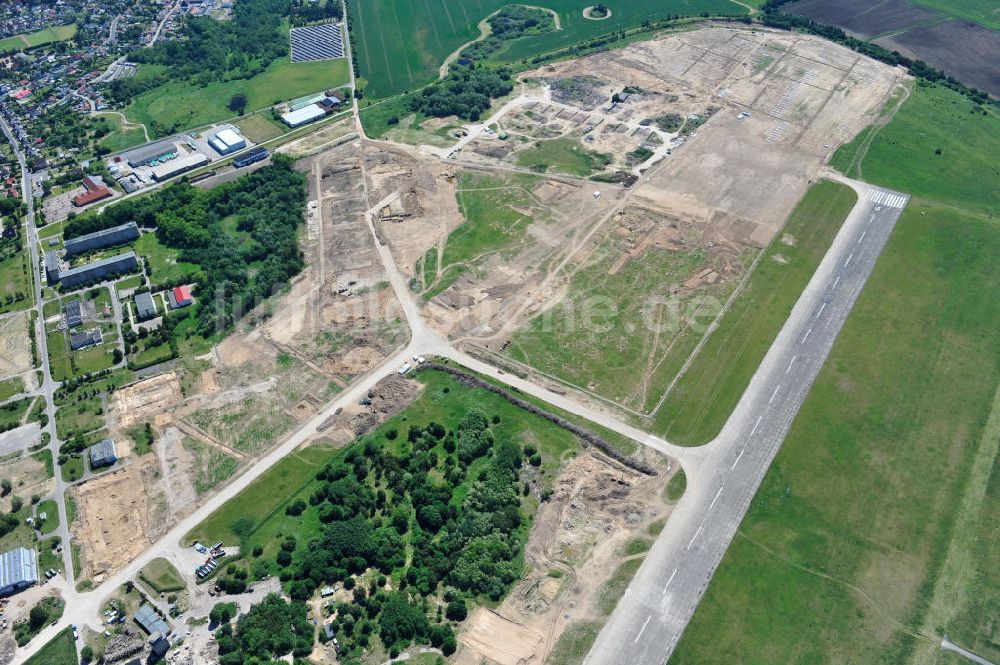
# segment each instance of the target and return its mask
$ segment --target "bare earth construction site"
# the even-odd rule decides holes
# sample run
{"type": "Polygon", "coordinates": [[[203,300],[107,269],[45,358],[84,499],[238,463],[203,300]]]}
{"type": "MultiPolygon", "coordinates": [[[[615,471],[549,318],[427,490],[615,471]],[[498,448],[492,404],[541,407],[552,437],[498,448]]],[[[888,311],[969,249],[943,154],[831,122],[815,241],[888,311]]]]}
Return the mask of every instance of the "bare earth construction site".
{"type": "Polygon", "coordinates": [[[781,227],[808,187],[823,174],[823,163],[834,148],[866,126],[905,74],[818,38],[767,31],[707,29],[649,41],[524,73],[524,90],[455,146],[444,165],[413,150],[381,154],[377,159],[394,161],[397,172],[423,175],[374,183],[374,199],[387,202],[376,223],[402,270],[409,271],[424,299],[423,315],[435,327],[475,355],[595,397],[644,416],[653,416],[664,392],[719,311],[781,227]],[[487,221],[477,208],[491,210],[487,221]]]}

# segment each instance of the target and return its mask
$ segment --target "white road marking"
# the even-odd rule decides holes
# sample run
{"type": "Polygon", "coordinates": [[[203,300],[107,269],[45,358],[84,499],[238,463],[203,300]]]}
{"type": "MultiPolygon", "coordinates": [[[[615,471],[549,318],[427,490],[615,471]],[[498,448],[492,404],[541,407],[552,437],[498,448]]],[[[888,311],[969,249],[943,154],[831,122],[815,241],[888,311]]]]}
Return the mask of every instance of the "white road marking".
{"type": "Polygon", "coordinates": [[[690,549],[693,544],[702,531],[703,530],[703,526],[699,526],[695,534],[689,543],[689,544],[686,549],[690,549]]]}
{"type": "Polygon", "coordinates": [[[859,245],[863,240],[867,232],[867,228],[866,231],[865,229],[859,238],[858,241],[859,245]]]}
{"type": "Polygon", "coordinates": [[[745,451],[746,447],[746,445],[745,445],[734,462],[730,470],[734,470],[737,464],[745,451]]]}
{"type": "Polygon", "coordinates": [[[675,568],[671,575],[664,586],[663,591],[661,595],[663,595],[666,593],[667,589],[674,578],[677,572],[677,569],[675,568]]]}
{"type": "Polygon", "coordinates": [[[651,615],[649,615],[643,625],[634,641],[636,643],[637,643],[644,631],[646,627],[651,619],[651,615]]]}
{"type": "Polygon", "coordinates": [[[723,487],[720,487],[709,507],[710,510],[714,505],[723,491],[723,487]]]}
{"type": "Polygon", "coordinates": [[[822,314],[825,308],[827,302],[823,302],[820,308],[814,318],[819,318],[822,314]]]}
{"type": "Polygon", "coordinates": [[[832,289],[836,289],[837,285],[838,285],[841,278],[842,277],[838,275],[833,285],[832,289]]]}
{"type": "Polygon", "coordinates": [[[762,419],[762,416],[759,416],[758,419],[755,424],[750,433],[748,438],[753,436],[762,419]]]}
{"type": "Polygon", "coordinates": [[[850,263],[853,258],[853,253],[852,253],[845,262],[844,266],[845,268],[849,266],[850,263]]]}
{"type": "Polygon", "coordinates": [[[797,358],[797,356],[793,356],[786,369],[786,373],[787,375],[790,371],[794,363],[797,358]]]}
{"type": "Polygon", "coordinates": [[[810,328],[806,333],[802,339],[801,343],[805,343],[809,336],[811,332],[812,328],[810,328]]]}
{"type": "Polygon", "coordinates": [[[780,389],[780,383],[775,389],[768,403],[769,405],[773,403],[774,400],[780,389]]]}

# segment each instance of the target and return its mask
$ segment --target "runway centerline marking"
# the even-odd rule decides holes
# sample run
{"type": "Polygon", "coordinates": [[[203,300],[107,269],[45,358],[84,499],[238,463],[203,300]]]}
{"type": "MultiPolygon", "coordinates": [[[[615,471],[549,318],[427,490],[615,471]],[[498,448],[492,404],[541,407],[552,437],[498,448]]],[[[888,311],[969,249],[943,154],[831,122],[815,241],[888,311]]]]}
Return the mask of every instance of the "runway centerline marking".
{"type": "Polygon", "coordinates": [[[693,544],[702,531],[703,529],[703,525],[699,526],[697,530],[686,549],[690,549],[693,544]]]}
{"type": "Polygon", "coordinates": [[[845,268],[849,265],[852,259],[854,254],[852,253],[845,262],[844,265],[845,268]]]}
{"type": "Polygon", "coordinates": [[[730,470],[734,470],[737,464],[745,451],[746,447],[746,444],[743,449],[740,452],[733,464],[730,470]]]}
{"type": "Polygon", "coordinates": [[[867,232],[867,229],[865,229],[861,235],[858,240],[858,244],[860,244],[863,240],[867,232]]]}
{"type": "Polygon", "coordinates": [[[724,488],[720,487],[717,493],[713,499],[709,507],[710,510],[714,506],[722,492],[724,488]]]}
{"type": "Polygon", "coordinates": [[[805,334],[801,342],[804,344],[808,338],[811,332],[812,328],[810,327],[805,334]]]}
{"type": "Polygon", "coordinates": [[[797,356],[793,356],[786,369],[786,373],[787,375],[790,371],[794,363],[797,358],[797,356]]]}
{"type": "Polygon", "coordinates": [[[667,581],[663,588],[662,594],[660,595],[665,595],[667,589],[674,578],[677,572],[677,571],[676,567],[667,581]]]}
{"type": "Polygon", "coordinates": [[[835,289],[839,283],[841,276],[838,275],[834,283],[832,288],[835,289]]]}
{"type": "Polygon", "coordinates": [[[823,302],[820,308],[814,318],[819,318],[822,314],[825,308],[827,302],[823,302]]]}
{"type": "Polygon", "coordinates": [[[634,643],[637,643],[644,631],[646,627],[651,619],[651,615],[649,615],[643,625],[639,632],[634,641],[634,643]]]}
{"type": "Polygon", "coordinates": [[[775,389],[768,403],[770,405],[774,400],[778,393],[780,389],[780,383],[775,389]]]}
{"type": "Polygon", "coordinates": [[[759,416],[757,420],[748,437],[752,437],[760,423],[762,419],[762,416],[759,416]]]}

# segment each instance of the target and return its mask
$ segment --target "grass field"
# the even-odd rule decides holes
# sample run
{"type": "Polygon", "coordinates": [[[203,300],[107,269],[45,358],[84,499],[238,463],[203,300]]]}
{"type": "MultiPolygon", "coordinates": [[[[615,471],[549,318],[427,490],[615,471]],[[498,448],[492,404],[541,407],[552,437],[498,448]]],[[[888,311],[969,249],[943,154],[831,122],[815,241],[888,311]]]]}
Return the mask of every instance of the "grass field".
{"type": "MultiPolygon", "coordinates": [[[[1000,175],[996,167],[996,155],[1000,153],[1000,117],[975,112],[972,102],[942,87],[915,84],[908,100],[890,123],[879,131],[864,157],[862,171],[865,180],[977,212],[1000,213],[1000,175]]],[[[850,161],[858,142],[852,141],[839,149],[830,163],[841,168],[850,161]]]]}
{"type": "MultiPolygon", "coordinates": [[[[644,413],[653,409],[666,387],[689,356],[720,305],[736,285],[736,280],[726,280],[676,294],[674,288],[706,266],[723,272],[718,260],[709,254],[692,235],[693,230],[684,231],[687,246],[682,252],[652,247],[620,266],[623,250],[612,227],[594,240],[599,245],[573,277],[566,297],[558,305],[541,314],[516,331],[507,350],[511,357],[575,386],[583,388],[623,406],[644,413]]],[[[742,267],[750,264],[753,255],[748,249],[737,259],[742,267]]]]}
{"type": "Polygon", "coordinates": [[[495,253],[510,248],[523,238],[529,226],[543,215],[537,198],[531,191],[539,180],[534,176],[522,174],[486,175],[463,171],[458,177],[458,206],[467,220],[448,236],[440,261],[441,273],[437,272],[437,248],[432,248],[421,260],[416,273],[423,276],[424,296],[429,299],[451,285],[465,270],[495,253]],[[538,209],[538,215],[528,216],[523,211],[538,209]]]}
{"type": "Polygon", "coordinates": [[[234,475],[239,466],[237,459],[215,448],[202,443],[192,437],[184,437],[183,446],[194,458],[194,472],[193,482],[196,492],[200,495],[209,491],[234,475]]]}
{"type": "Polygon", "coordinates": [[[184,579],[172,564],[164,558],[156,558],[149,562],[140,572],[140,578],[157,592],[161,594],[183,590],[186,586],[184,579]]]}
{"type": "Polygon", "coordinates": [[[242,134],[255,143],[259,143],[273,139],[287,132],[288,128],[272,119],[269,113],[257,113],[238,120],[235,124],[240,130],[242,134]]]}
{"type": "Polygon", "coordinates": [[[54,531],[58,528],[60,523],[57,504],[52,500],[46,500],[39,503],[36,508],[36,514],[46,513],[46,520],[42,522],[39,530],[42,535],[48,534],[54,531]]]}
{"type": "MultiPolygon", "coordinates": [[[[1000,656],[1000,577],[997,526],[1000,503],[997,454],[1000,420],[997,389],[1000,384],[1000,272],[1000,223],[981,212],[1000,184],[996,170],[982,174],[965,210],[954,202],[968,163],[944,165],[933,180],[920,167],[890,172],[885,165],[912,160],[926,137],[897,129],[921,127],[930,104],[949,108],[965,102],[952,92],[917,89],[884,132],[899,139],[874,143],[863,165],[865,174],[881,174],[877,183],[895,187],[908,181],[911,199],[713,580],[670,662],[959,663],[937,651],[941,632],[995,662],[1000,656]]],[[[995,119],[977,115],[968,123],[952,123],[959,135],[985,137],[961,150],[971,164],[983,163],[991,153],[995,119]]]]}
{"type": "Polygon", "coordinates": [[[601,628],[601,624],[593,622],[572,623],[566,628],[553,648],[547,661],[547,665],[580,665],[593,644],[601,628]]]}
{"type": "Polygon", "coordinates": [[[135,252],[149,260],[149,279],[152,284],[172,282],[190,275],[196,278],[200,271],[199,265],[178,261],[180,251],[166,246],[159,242],[155,233],[143,233],[135,243],[135,252]]]}
{"type": "Polygon", "coordinates": [[[0,401],[6,400],[19,394],[24,391],[24,383],[21,377],[11,377],[0,382],[0,401]]]}
{"type": "Polygon", "coordinates": [[[792,213],[782,231],[794,237],[795,245],[783,243],[781,233],[775,238],[742,292],[732,304],[692,364],[655,416],[654,429],[673,442],[690,445],[703,444],[716,436],[741,396],[752,376],[856,201],[856,195],[849,186],[823,180],[809,190],[792,213]],[[773,258],[780,254],[788,263],[780,263],[773,258]]]}
{"type": "Polygon", "coordinates": [[[112,131],[100,139],[100,145],[114,153],[122,151],[145,142],[145,136],[141,127],[135,127],[123,128],[122,118],[119,115],[107,113],[109,114],[97,114],[97,117],[105,119],[112,131]]]}
{"type": "Polygon", "coordinates": [[[59,41],[64,41],[73,38],[77,31],[76,23],[44,29],[33,33],[13,36],[0,40],[0,52],[21,50],[59,41]]]}
{"type": "Polygon", "coordinates": [[[79,663],[74,639],[70,628],[66,628],[45,645],[33,656],[25,661],[25,665],[75,665],[79,663]]]}
{"type": "Polygon", "coordinates": [[[27,309],[33,304],[31,293],[32,285],[29,268],[28,251],[22,251],[0,261],[0,314],[27,309]]]}
{"type": "Polygon", "coordinates": [[[160,128],[173,128],[178,131],[228,119],[235,114],[227,109],[228,100],[240,92],[247,97],[247,110],[256,110],[311,93],[343,85],[349,81],[346,60],[293,63],[283,59],[274,61],[264,72],[249,79],[215,83],[200,87],[184,82],[170,82],[139,95],[126,107],[125,112],[130,121],[144,123],[152,132],[154,120],[160,128]]]}
{"type": "MultiPolygon", "coordinates": [[[[440,65],[450,53],[479,35],[477,24],[508,2],[504,0],[471,0],[457,4],[446,0],[421,0],[417,2],[401,3],[390,0],[372,0],[351,4],[354,15],[353,43],[362,75],[366,81],[365,97],[381,98],[413,90],[435,79],[440,65]]],[[[564,0],[552,0],[540,5],[558,12],[562,29],[539,36],[525,37],[510,42],[494,58],[506,61],[517,60],[571,45],[588,38],[639,25],[644,21],[674,15],[697,15],[703,12],[738,14],[747,13],[743,7],[727,0],[635,0],[609,5],[613,16],[603,21],[586,20],[581,13],[586,4],[564,0]]]]}
{"type": "Polygon", "coordinates": [[[611,161],[609,156],[584,148],[579,141],[567,136],[555,139],[539,141],[526,150],[518,151],[516,155],[518,165],[540,173],[553,172],[585,177],[602,170],[611,161]]]}
{"type": "Polygon", "coordinates": [[[598,594],[597,607],[601,614],[608,616],[612,613],[643,561],[643,557],[637,557],[626,561],[619,565],[612,575],[602,586],[598,594]]]}
{"type": "Polygon", "coordinates": [[[1000,10],[994,0],[910,0],[916,4],[940,11],[949,15],[969,20],[995,30],[1000,30],[1000,10]]]}
{"type": "MultiPolygon", "coordinates": [[[[265,474],[187,534],[183,542],[214,542],[222,540],[228,543],[241,540],[240,532],[250,531],[247,545],[259,544],[265,547],[265,558],[270,558],[279,545],[275,534],[296,532],[300,521],[285,514],[284,507],[296,498],[308,498],[314,489],[316,471],[343,452],[342,448],[311,446],[287,457],[270,469],[265,474]]],[[[427,371],[417,377],[426,385],[423,394],[404,411],[375,430],[371,435],[376,437],[390,429],[398,429],[402,442],[408,421],[422,425],[434,420],[451,430],[473,406],[489,416],[498,415],[497,436],[510,435],[514,440],[533,441],[543,457],[542,468],[549,477],[553,476],[563,454],[576,449],[578,444],[574,436],[557,426],[512,405],[498,396],[483,390],[466,388],[444,373],[427,371]]],[[[298,538],[304,542],[317,534],[303,533],[298,538]]]]}

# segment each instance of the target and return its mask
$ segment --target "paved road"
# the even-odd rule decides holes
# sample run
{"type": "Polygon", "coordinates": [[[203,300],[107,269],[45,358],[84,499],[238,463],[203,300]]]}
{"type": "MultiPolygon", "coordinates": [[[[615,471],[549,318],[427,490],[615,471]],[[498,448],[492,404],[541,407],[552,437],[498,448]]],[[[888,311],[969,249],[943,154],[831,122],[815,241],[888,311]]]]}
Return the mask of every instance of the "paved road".
{"type": "Polygon", "coordinates": [[[955,644],[945,637],[941,644],[941,649],[945,651],[952,651],[979,665],[994,665],[992,662],[974,653],[955,644]]]}
{"type": "Polygon", "coordinates": [[[906,203],[907,196],[846,180],[858,193],[860,198],[753,378],[747,390],[718,437],[705,447],[707,456],[689,477],[687,491],[586,659],[585,665],[661,665],[670,657],[807,394],[906,203]]]}

